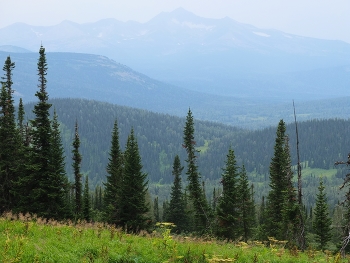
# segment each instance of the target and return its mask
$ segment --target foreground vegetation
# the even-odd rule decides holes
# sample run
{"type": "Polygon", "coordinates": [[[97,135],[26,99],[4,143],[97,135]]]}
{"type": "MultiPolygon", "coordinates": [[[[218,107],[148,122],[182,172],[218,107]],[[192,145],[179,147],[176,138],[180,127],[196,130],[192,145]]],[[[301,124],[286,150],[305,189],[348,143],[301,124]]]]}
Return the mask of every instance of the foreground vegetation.
{"type": "Polygon", "coordinates": [[[270,239],[271,245],[255,242],[251,243],[219,241],[212,238],[198,238],[182,236],[171,236],[167,224],[162,224],[151,233],[142,232],[138,235],[131,235],[109,225],[86,223],[73,224],[69,221],[62,223],[52,220],[46,220],[26,215],[13,216],[10,212],[0,217],[0,262],[7,262],[124,262],[148,262],[262,262],[349,262],[350,255],[343,259],[337,254],[333,254],[328,251],[322,252],[309,248],[304,252],[296,250],[288,250],[284,248],[285,242],[270,239]]]}

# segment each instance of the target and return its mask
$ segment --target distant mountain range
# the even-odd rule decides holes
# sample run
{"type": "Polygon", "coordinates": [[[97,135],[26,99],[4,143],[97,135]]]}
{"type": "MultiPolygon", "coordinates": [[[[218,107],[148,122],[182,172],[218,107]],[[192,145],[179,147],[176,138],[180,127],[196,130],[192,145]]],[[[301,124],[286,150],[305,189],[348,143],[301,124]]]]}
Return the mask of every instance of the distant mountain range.
{"type": "Polygon", "coordinates": [[[152,78],[184,88],[213,94],[266,102],[288,102],[293,99],[301,101],[334,98],[341,96],[350,96],[350,44],[339,41],[333,41],[302,37],[275,30],[262,29],[235,21],[229,18],[217,19],[209,19],[200,17],[180,8],[168,13],[163,12],[146,23],[130,22],[122,22],[112,19],[101,20],[94,23],[78,24],[67,20],[55,26],[35,26],[19,23],[0,29],[0,46],[17,46],[32,51],[37,51],[42,42],[48,52],[77,52],[104,55],[152,78]]]}

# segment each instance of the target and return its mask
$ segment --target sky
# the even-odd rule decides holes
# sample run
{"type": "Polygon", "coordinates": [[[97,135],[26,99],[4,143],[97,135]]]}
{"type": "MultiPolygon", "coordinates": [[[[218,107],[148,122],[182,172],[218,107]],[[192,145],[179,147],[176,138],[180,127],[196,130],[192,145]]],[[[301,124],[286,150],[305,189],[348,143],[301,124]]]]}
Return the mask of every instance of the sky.
{"type": "Polygon", "coordinates": [[[239,22],[250,24],[263,29],[277,29],[287,33],[324,39],[341,40],[350,43],[350,0],[13,0],[7,1],[1,0],[0,7],[2,11],[0,17],[0,29],[16,22],[22,22],[37,26],[48,26],[58,24],[64,20],[68,20],[79,23],[85,23],[94,22],[106,18],[114,18],[121,21],[133,20],[140,22],[146,22],[161,12],[170,12],[177,8],[181,7],[199,16],[210,18],[220,18],[229,17],[239,22]]]}

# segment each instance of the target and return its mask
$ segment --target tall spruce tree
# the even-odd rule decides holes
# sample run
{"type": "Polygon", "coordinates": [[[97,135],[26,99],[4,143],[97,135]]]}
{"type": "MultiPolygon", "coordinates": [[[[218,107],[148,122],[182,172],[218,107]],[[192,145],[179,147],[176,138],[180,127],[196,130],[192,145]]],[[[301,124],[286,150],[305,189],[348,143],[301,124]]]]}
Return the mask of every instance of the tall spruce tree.
{"type": "Polygon", "coordinates": [[[74,186],[75,194],[74,207],[75,207],[74,211],[75,217],[76,219],[80,219],[82,216],[82,184],[81,179],[82,181],[82,175],[80,171],[82,157],[79,151],[80,145],[80,140],[78,130],[78,123],[76,120],[75,127],[75,134],[74,139],[72,144],[73,148],[72,152],[73,156],[72,158],[73,160],[73,164],[72,164],[74,175],[74,186]]]}
{"type": "Polygon", "coordinates": [[[39,52],[38,67],[39,84],[38,85],[39,90],[34,94],[38,97],[39,101],[34,107],[33,113],[35,114],[35,118],[31,122],[32,129],[30,129],[31,144],[30,155],[30,163],[26,170],[27,172],[26,176],[22,177],[19,184],[23,191],[21,191],[21,201],[20,208],[21,212],[27,211],[38,215],[45,218],[59,218],[62,216],[58,214],[58,208],[65,202],[61,200],[62,196],[62,187],[65,185],[65,181],[60,181],[63,177],[57,174],[52,164],[53,156],[53,134],[49,111],[52,105],[48,103],[47,82],[46,78],[47,72],[47,66],[45,50],[41,45],[39,52]]]}
{"type": "Polygon", "coordinates": [[[297,195],[295,187],[293,185],[293,174],[291,162],[289,143],[289,137],[285,135],[285,146],[284,148],[286,161],[285,172],[285,197],[282,212],[282,216],[281,237],[289,242],[288,246],[290,247],[299,245],[299,234],[300,221],[301,217],[297,195]]]}
{"type": "Polygon", "coordinates": [[[316,206],[314,210],[314,218],[313,225],[314,233],[316,234],[316,238],[319,243],[319,249],[324,250],[326,249],[327,242],[331,240],[332,235],[331,234],[331,226],[332,222],[330,217],[329,214],[327,201],[326,194],[324,191],[325,189],[322,178],[321,180],[320,178],[320,183],[318,189],[318,193],[316,197],[316,206]]]}
{"type": "Polygon", "coordinates": [[[177,154],[174,159],[173,166],[172,174],[174,178],[173,184],[171,189],[170,200],[168,208],[167,218],[164,220],[176,224],[176,229],[173,229],[177,232],[181,232],[189,230],[189,223],[184,196],[182,189],[181,175],[184,168],[181,164],[180,158],[177,154]]]}
{"type": "Polygon", "coordinates": [[[117,121],[115,121],[113,129],[112,134],[111,146],[109,154],[109,161],[107,165],[107,180],[105,184],[104,209],[104,220],[110,224],[119,225],[120,223],[121,203],[122,199],[123,175],[123,154],[120,149],[118,128],[117,121]]]}
{"type": "Polygon", "coordinates": [[[34,106],[35,119],[31,121],[32,130],[31,128],[32,147],[31,151],[32,155],[31,174],[30,182],[32,187],[30,190],[29,207],[29,211],[43,217],[51,217],[52,212],[47,209],[50,205],[49,202],[52,201],[48,198],[49,192],[49,186],[51,182],[47,179],[51,177],[50,165],[49,165],[51,149],[51,123],[49,111],[52,105],[48,103],[48,94],[46,90],[47,86],[46,87],[47,82],[46,78],[47,72],[47,66],[45,50],[41,45],[39,52],[39,57],[37,65],[38,69],[39,82],[38,86],[39,90],[35,94],[40,101],[34,106]]]}
{"type": "Polygon", "coordinates": [[[153,209],[153,213],[155,222],[160,222],[159,204],[158,197],[158,196],[154,198],[153,209]]]}
{"type": "Polygon", "coordinates": [[[12,210],[15,206],[16,200],[13,193],[13,185],[17,180],[19,169],[23,160],[20,160],[20,156],[21,144],[19,132],[16,126],[15,115],[15,111],[12,86],[12,71],[15,67],[15,63],[11,61],[10,55],[8,56],[5,62],[3,69],[5,71],[5,75],[2,79],[1,83],[0,106],[0,214],[6,211],[12,210]]]}
{"type": "Polygon", "coordinates": [[[266,229],[268,236],[274,237],[280,240],[284,240],[285,236],[283,222],[283,210],[286,204],[286,195],[288,188],[288,184],[287,179],[289,175],[290,169],[289,157],[285,148],[286,146],[286,134],[285,136],[286,129],[285,124],[283,120],[281,120],[278,125],[276,135],[274,150],[274,155],[271,161],[270,166],[270,190],[267,198],[268,200],[266,210],[267,208],[266,229]]]}
{"type": "Polygon", "coordinates": [[[137,233],[141,230],[147,229],[150,225],[151,219],[145,214],[149,212],[149,204],[146,203],[146,193],[148,190],[148,180],[146,182],[147,174],[142,172],[141,158],[139,154],[138,144],[134,135],[134,130],[132,129],[127,141],[126,149],[124,154],[125,162],[123,179],[122,196],[120,220],[122,226],[125,227],[127,232],[137,233]]]}
{"type": "Polygon", "coordinates": [[[210,210],[209,206],[205,197],[199,180],[200,176],[198,169],[197,162],[197,157],[196,155],[198,151],[194,148],[196,143],[194,139],[194,122],[191,110],[189,109],[186,119],[184,130],[183,140],[184,140],[183,146],[186,150],[187,154],[187,171],[186,171],[188,183],[188,187],[189,197],[191,202],[193,206],[195,229],[198,232],[202,232],[206,230],[209,224],[210,210]]]}
{"type": "Polygon", "coordinates": [[[85,178],[85,182],[83,194],[83,204],[82,215],[82,219],[83,219],[89,222],[91,219],[91,205],[90,201],[89,186],[89,179],[87,175],[85,178]]]}
{"type": "Polygon", "coordinates": [[[249,186],[248,176],[244,164],[239,174],[238,184],[237,188],[238,196],[239,222],[240,233],[243,237],[243,239],[246,243],[252,237],[253,233],[253,229],[256,224],[256,215],[254,199],[253,192],[249,186]]]}
{"type": "Polygon", "coordinates": [[[65,169],[65,161],[64,150],[60,133],[59,126],[58,117],[55,109],[52,124],[51,144],[50,165],[52,177],[51,184],[49,185],[51,198],[56,201],[51,205],[54,206],[50,209],[54,212],[50,216],[57,219],[62,219],[71,217],[69,204],[67,198],[69,191],[70,186],[68,180],[65,169]]]}
{"type": "Polygon", "coordinates": [[[21,97],[19,101],[18,112],[18,116],[17,120],[18,122],[18,126],[19,132],[23,143],[25,140],[25,127],[24,120],[25,112],[23,102],[21,97]]]}
{"type": "Polygon", "coordinates": [[[239,237],[240,233],[239,222],[240,213],[238,203],[239,199],[237,186],[238,182],[238,177],[239,175],[235,157],[234,151],[230,146],[227,156],[226,164],[223,172],[221,181],[223,188],[221,196],[218,200],[217,209],[216,213],[218,218],[217,235],[220,237],[231,240],[234,240],[239,237]]]}

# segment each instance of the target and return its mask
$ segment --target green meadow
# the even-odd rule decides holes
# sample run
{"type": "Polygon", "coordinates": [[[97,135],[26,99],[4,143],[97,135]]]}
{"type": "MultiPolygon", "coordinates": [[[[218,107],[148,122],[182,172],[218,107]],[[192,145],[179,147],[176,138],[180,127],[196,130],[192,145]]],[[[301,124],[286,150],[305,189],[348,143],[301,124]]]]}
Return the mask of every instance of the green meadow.
{"type": "Polygon", "coordinates": [[[69,221],[65,222],[60,222],[33,217],[26,215],[15,216],[9,213],[0,217],[0,262],[85,262],[133,263],[168,262],[243,262],[267,263],[280,262],[303,262],[307,263],[314,262],[350,262],[350,257],[342,258],[336,253],[318,251],[310,248],[303,252],[295,249],[286,249],[284,241],[278,241],[270,238],[270,244],[258,242],[247,243],[218,240],[210,237],[178,236],[170,234],[171,224],[162,223],[152,232],[141,232],[137,234],[127,234],[120,229],[100,223],[90,223],[82,222],[75,224],[69,221]]]}

